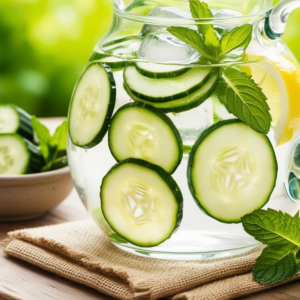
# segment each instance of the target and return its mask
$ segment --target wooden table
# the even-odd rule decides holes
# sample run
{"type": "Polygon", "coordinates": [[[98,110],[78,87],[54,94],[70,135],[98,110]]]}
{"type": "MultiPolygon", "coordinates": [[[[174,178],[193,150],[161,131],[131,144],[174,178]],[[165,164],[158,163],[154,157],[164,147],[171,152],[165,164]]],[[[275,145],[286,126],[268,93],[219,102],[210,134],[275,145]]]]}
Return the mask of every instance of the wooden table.
{"type": "MultiPolygon", "coordinates": [[[[77,299],[86,300],[97,300],[112,299],[92,289],[77,284],[24,262],[7,256],[0,250],[0,300],[48,300],[52,299],[63,300],[73,300],[77,299]]],[[[72,194],[59,206],[41,218],[30,221],[14,223],[0,223],[0,242],[7,237],[6,233],[11,230],[55,224],[88,218],[88,216],[76,193],[72,191],[72,194]]],[[[293,300],[300,299],[300,282],[296,282],[265,292],[244,298],[242,300],[293,300]]]]}
{"type": "MultiPolygon", "coordinates": [[[[107,300],[111,298],[100,293],[90,288],[77,284],[24,262],[14,258],[6,256],[0,248],[0,300],[48,300],[52,299],[63,300],[107,300]]],[[[56,224],[88,218],[88,215],[74,190],[69,197],[61,204],[56,208],[42,217],[36,220],[13,223],[0,223],[0,242],[7,237],[7,232],[18,229],[35,227],[56,224]]],[[[243,298],[243,300],[300,300],[300,282],[294,282],[266,292],[243,298]]],[[[48,126],[53,126],[62,119],[57,120],[49,122],[48,126]]]]}

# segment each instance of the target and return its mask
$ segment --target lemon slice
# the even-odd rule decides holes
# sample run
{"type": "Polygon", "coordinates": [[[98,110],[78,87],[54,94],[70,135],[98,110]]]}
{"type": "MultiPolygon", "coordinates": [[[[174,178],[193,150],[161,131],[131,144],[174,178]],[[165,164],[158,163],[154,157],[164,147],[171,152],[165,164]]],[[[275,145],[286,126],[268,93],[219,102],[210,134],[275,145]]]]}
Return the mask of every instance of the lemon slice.
{"type": "Polygon", "coordinates": [[[267,100],[272,118],[272,127],[274,131],[274,135],[277,145],[281,145],[291,140],[296,132],[300,129],[300,103],[299,99],[300,95],[300,69],[296,63],[284,57],[283,56],[280,62],[275,62],[266,58],[261,61],[245,66],[241,66],[241,69],[249,75],[251,75],[253,79],[262,89],[268,100],[267,100]]]}

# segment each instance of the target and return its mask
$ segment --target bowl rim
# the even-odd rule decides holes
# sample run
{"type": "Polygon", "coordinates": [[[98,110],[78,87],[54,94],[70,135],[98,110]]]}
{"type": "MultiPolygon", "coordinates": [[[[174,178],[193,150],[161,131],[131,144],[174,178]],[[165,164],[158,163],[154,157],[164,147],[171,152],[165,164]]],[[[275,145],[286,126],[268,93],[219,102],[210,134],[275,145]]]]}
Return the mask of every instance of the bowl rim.
{"type": "Polygon", "coordinates": [[[55,170],[31,174],[13,175],[0,176],[0,182],[3,181],[7,180],[22,179],[33,179],[49,177],[57,175],[62,175],[66,174],[70,172],[69,166],[68,166],[55,170]]]}

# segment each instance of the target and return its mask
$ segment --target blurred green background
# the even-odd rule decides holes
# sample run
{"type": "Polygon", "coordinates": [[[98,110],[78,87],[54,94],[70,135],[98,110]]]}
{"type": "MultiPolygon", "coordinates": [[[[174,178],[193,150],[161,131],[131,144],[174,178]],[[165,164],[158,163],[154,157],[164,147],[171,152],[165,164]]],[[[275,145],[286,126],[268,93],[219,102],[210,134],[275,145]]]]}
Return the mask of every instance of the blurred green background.
{"type": "MultiPolygon", "coordinates": [[[[92,49],[110,25],[112,14],[112,5],[110,0],[0,0],[0,103],[8,102],[16,104],[31,113],[40,117],[53,116],[66,116],[68,105],[73,87],[92,49]]],[[[300,25],[300,10],[293,12],[289,20],[284,39],[300,62],[300,33],[298,29],[300,25]]]]}

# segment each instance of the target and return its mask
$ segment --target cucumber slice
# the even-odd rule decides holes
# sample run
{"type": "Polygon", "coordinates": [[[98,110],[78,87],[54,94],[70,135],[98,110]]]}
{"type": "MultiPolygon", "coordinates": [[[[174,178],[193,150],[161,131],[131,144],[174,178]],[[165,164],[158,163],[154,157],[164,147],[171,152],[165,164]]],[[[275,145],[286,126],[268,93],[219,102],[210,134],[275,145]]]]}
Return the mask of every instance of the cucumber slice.
{"type": "Polygon", "coordinates": [[[138,97],[143,100],[151,102],[165,102],[175,100],[189,95],[198,89],[205,84],[209,77],[210,71],[211,73],[211,68],[207,67],[203,68],[193,68],[184,74],[180,76],[173,78],[154,79],[146,77],[142,75],[138,72],[137,68],[133,66],[128,66],[124,71],[124,81],[127,87],[131,92],[134,95],[138,97]]]}
{"type": "Polygon", "coordinates": [[[263,207],[268,201],[275,186],[277,174],[277,163],[275,154],[271,144],[267,136],[256,132],[237,119],[222,121],[213,125],[202,133],[192,149],[188,164],[188,181],[190,190],[196,202],[201,209],[209,215],[221,222],[228,223],[237,223],[241,222],[241,217],[255,210],[263,207]]]}
{"type": "Polygon", "coordinates": [[[182,75],[187,72],[190,68],[181,66],[171,65],[166,65],[154,63],[150,63],[141,62],[137,63],[136,62],[136,67],[139,73],[147,77],[152,78],[158,78],[156,79],[163,78],[171,78],[176,77],[182,75]]]}
{"type": "Polygon", "coordinates": [[[20,135],[16,134],[0,134],[0,176],[13,175],[19,175],[23,174],[39,172],[43,166],[44,162],[43,157],[40,150],[35,147],[32,143],[23,139],[20,135]]]}
{"type": "Polygon", "coordinates": [[[131,36],[120,37],[110,40],[110,41],[103,44],[101,48],[110,49],[112,49],[118,47],[123,47],[125,48],[129,46],[129,47],[133,47],[136,44],[140,45],[142,41],[142,40],[139,36],[133,35],[131,36]]]}
{"type": "Polygon", "coordinates": [[[175,112],[177,113],[187,111],[194,108],[198,106],[210,97],[214,92],[217,86],[218,82],[218,71],[213,69],[208,80],[200,89],[188,96],[175,100],[163,103],[157,103],[145,101],[142,99],[134,95],[128,87],[124,83],[124,88],[130,97],[135,101],[145,103],[157,108],[166,113],[171,112],[175,112]]]}
{"type": "Polygon", "coordinates": [[[20,108],[13,105],[5,104],[0,104],[0,134],[5,133],[17,133],[29,140],[32,141],[34,140],[34,136],[31,121],[31,115],[30,115],[20,108]]]}
{"type": "Polygon", "coordinates": [[[180,163],[182,158],[182,141],[179,132],[169,117],[158,110],[145,104],[131,103],[121,107],[114,115],[111,122],[109,132],[109,147],[112,154],[117,161],[121,161],[128,158],[139,158],[160,166],[165,169],[168,173],[172,174],[176,169],[180,163]]]}
{"type": "Polygon", "coordinates": [[[107,132],[109,123],[114,109],[116,97],[116,88],[114,78],[108,66],[98,63],[94,63],[89,65],[80,78],[75,87],[72,97],[69,113],[69,132],[72,142],[77,146],[88,149],[93,147],[100,143],[107,132]]]}
{"type": "Polygon", "coordinates": [[[143,247],[152,247],[162,243],[171,236],[174,231],[180,224],[182,217],[183,200],[181,192],[178,186],[172,177],[165,170],[158,166],[150,163],[143,160],[131,158],[123,161],[113,167],[103,179],[100,191],[101,203],[102,210],[104,217],[112,229],[122,238],[135,245],[143,247]]]}
{"type": "Polygon", "coordinates": [[[125,37],[117,38],[109,41],[109,42],[103,44],[100,48],[104,50],[106,52],[112,55],[129,57],[133,58],[136,57],[136,54],[139,49],[142,42],[141,38],[137,36],[127,36],[125,37]]]}
{"type": "Polygon", "coordinates": [[[113,72],[116,71],[122,70],[126,67],[134,64],[133,62],[127,61],[120,58],[109,55],[102,53],[94,52],[91,56],[89,60],[93,62],[96,61],[102,63],[103,63],[109,66],[113,72]]]}

